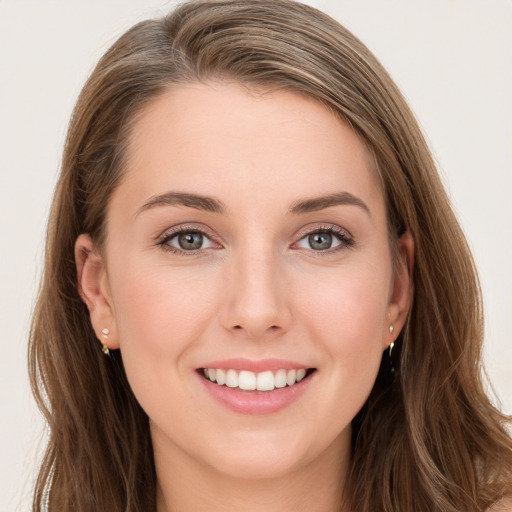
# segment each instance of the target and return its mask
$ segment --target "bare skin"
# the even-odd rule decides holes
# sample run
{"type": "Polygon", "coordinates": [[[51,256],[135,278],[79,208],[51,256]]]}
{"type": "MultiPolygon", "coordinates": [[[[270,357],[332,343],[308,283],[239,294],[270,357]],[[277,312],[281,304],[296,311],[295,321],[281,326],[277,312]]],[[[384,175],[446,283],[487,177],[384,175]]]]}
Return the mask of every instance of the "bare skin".
{"type": "Polygon", "coordinates": [[[398,261],[391,260],[385,204],[372,157],[355,133],[318,103],[290,92],[257,94],[230,83],[191,84],[170,90],[149,105],[135,124],[130,140],[127,173],[108,204],[107,243],[100,251],[86,234],[77,239],[76,251],[81,289],[98,337],[106,326],[110,331],[107,343],[112,351],[120,348],[132,390],[150,419],[158,482],[158,512],[241,510],[279,512],[305,511],[328,512],[343,510],[343,488],[350,461],[351,421],[364,403],[375,381],[382,353],[402,330],[410,303],[410,273],[413,257],[413,241],[408,233],[398,241],[398,261]],[[272,412],[255,414],[252,409],[234,410],[215,398],[202,371],[210,362],[239,358],[261,364],[273,357],[309,369],[299,394],[272,412]]]}

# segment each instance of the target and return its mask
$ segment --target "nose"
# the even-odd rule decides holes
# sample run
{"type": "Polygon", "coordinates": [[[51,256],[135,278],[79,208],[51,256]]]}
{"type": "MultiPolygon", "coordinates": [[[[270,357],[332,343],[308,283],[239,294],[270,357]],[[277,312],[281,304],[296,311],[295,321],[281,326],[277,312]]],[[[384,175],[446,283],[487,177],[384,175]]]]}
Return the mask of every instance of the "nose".
{"type": "Polygon", "coordinates": [[[241,336],[257,340],[273,334],[285,332],[289,327],[292,317],[289,305],[288,288],[286,284],[286,279],[277,258],[271,254],[253,254],[245,256],[241,255],[237,258],[236,264],[231,268],[226,290],[227,294],[222,317],[223,326],[231,332],[241,336]]]}

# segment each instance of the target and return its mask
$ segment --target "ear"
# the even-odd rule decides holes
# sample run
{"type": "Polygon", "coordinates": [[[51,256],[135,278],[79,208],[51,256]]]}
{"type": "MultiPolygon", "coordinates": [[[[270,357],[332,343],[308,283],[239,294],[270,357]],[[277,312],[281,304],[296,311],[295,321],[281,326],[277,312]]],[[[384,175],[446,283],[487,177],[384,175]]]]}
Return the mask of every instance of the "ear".
{"type": "Polygon", "coordinates": [[[81,297],[88,308],[92,325],[98,339],[110,349],[115,349],[119,348],[115,318],[115,312],[110,290],[105,263],[99,251],[88,234],[81,234],[77,239],[75,245],[75,258],[78,281],[78,289],[81,297]],[[103,329],[108,329],[108,336],[102,333],[103,329]]]}
{"type": "Polygon", "coordinates": [[[393,278],[387,316],[387,322],[389,322],[385,327],[386,335],[385,333],[384,349],[395,341],[405,324],[412,300],[413,289],[412,282],[414,259],[414,241],[410,232],[406,231],[398,240],[397,257],[394,266],[393,278]]]}

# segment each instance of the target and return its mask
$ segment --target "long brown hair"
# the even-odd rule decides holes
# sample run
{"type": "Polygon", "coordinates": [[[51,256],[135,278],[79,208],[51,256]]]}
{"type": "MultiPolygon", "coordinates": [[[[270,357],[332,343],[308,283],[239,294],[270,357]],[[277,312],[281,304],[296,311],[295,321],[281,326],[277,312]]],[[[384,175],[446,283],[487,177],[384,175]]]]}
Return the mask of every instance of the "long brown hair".
{"type": "Polygon", "coordinates": [[[142,108],[164,90],[179,84],[219,77],[254,87],[291,90],[319,101],[351,126],[374,152],[387,203],[390,237],[393,243],[407,228],[415,240],[414,299],[406,327],[399,336],[391,362],[385,353],[377,380],[368,401],[353,422],[353,454],[347,492],[354,511],[446,512],[483,510],[512,489],[512,444],[505,428],[508,419],[491,405],[482,385],[481,351],[483,324],[480,288],[472,257],[439,178],[426,142],[407,104],[385,70],[365,46],[337,22],[313,8],[287,0],[199,0],[186,3],[163,18],[141,22],[124,34],[99,62],[80,94],[72,117],[49,222],[44,275],[31,331],[29,366],[35,396],[49,423],[50,439],[36,485],[33,511],[155,511],[156,476],[147,418],[130,391],[119,351],[105,357],[92,329],[87,309],[78,294],[73,248],[78,234],[88,232],[101,247],[109,198],[122,177],[126,142],[132,125],[142,108]]]}

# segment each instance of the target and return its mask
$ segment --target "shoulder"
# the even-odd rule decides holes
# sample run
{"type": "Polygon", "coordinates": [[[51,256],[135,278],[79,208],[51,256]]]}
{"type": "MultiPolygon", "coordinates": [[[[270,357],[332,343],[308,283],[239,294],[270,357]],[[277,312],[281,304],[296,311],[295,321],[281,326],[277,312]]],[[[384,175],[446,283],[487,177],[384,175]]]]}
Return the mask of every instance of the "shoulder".
{"type": "Polygon", "coordinates": [[[504,498],[503,498],[490,507],[486,512],[512,512],[512,496],[508,496],[504,498]]]}

